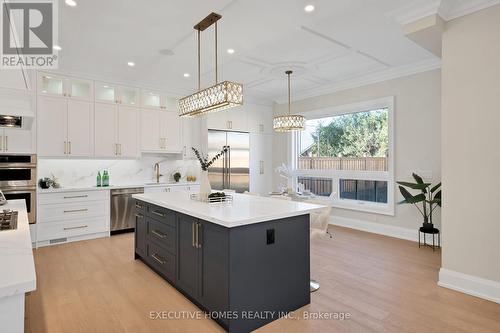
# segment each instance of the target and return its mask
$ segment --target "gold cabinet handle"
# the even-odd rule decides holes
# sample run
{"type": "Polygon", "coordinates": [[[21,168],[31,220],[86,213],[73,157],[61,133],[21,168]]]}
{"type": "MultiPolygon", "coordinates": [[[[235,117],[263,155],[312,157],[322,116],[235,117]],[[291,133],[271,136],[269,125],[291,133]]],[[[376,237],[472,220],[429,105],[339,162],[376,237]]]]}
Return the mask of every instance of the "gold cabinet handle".
{"type": "Polygon", "coordinates": [[[201,249],[202,245],[200,241],[200,233],[201,223],[197,223],[196,226],[196,247],[201,249]]]}
{"type": "Polygon", "coordinates": [[[140,204],[136,203],[135,206],[135,207],[139,209],[143,209],[143,206],[140,204]]]}
{"type": "Polygon", "coordinates": [[[8,136],[5,136],[5,151],[8,151],[9,147],[8,149],[8,136]]]}
{"type": "Polygon", "coordinates": [[[144,216],[141,214],[135,214],[135,217],[139,219],[143,219],[144,216]]]}
{"type": "Polygon", "coordinates": [[[73,210],[65,210],[62,212],[67,213],[83,212],[87,212],[89,210],[87,209],[77,209],[73,210]]]}
{"type": "Polygon", "coordinates": [[[164,239],[168,236],[166,234],[159,232],[153,229],[151,232],[156,236],[160,238],[164,239]]]}
{"type": "Polygon", "coordinates": [[[64,141],[64,154],[67,154],[67,143],[68,142],[64,141]]]}
{"type": "Polygon", "coordinates": [[[89,226],[85,225],[81,225],[83,226],[68,227],[64,227],[63,230],[70,230],[79,229],[86,228],[89,226]]]}
{"type": "Polygon", "coordinates": [[[85,198],[89,196],[87,195],[77,195],[73,196],[64,196],[64,199],[68,199],[79,198],[85,198]]]}
{"type": "Polygon", "coordinates": [[[68,154],[71,154],[71,141],[68,141],[68,154]]]}
{"type": "Polygon", "coordinates": [[[165,217],[166,216],[165,214],[155,210],[156,211],[151,212],[154,214],[161,217],[165,217]]]}
{"type": "Polygon", "coordinates": [[[195,234],[195,223],[192,223],[192,246],[195,247],[196,247],[195,234]]]}
{"type": "Polygon", "coordinates": [[[156,260],[156,261],[162,265],[166,263],[166,261],[162,260],[159,256],[158,254],[154,253],[152,256],[152,258],[156,260]]]}

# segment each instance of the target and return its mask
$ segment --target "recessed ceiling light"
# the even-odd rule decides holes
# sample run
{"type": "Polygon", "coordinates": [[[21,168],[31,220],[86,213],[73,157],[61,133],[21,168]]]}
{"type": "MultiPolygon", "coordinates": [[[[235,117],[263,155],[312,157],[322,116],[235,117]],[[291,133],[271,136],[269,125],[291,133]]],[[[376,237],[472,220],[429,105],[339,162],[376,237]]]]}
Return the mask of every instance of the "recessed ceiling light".
{"type": "Polygon", "coordinates": [[[127,65],[131,67],[134,67],[135,65],[135,63],[133,62],[128,62],[127,65]]]}
{"type": "Polygon", "coordinates": [[[53,49],[57,51],[61,51],[62,49],[59,45],[55,45],[54,44],[53,49]]]}
{"type": "Polygon", "coordinates": [[[313,5],[306,5],[304,8],[305,11],[309,13],[314,11],[315,10],[315,6],[313,5]]]}
{"type": "Polygon", "coordinates": [[[235,52],[235,50],[230,48],[228,50],[227,48],[227,53],[230,54],[234,54],[235,52]]]}
{"type": "Polygon", "coordinates": [[[182,75],[186,78],[190,77],[190,74],[189,73],[185,73],[182,75]]]}
{"type": "Polygon", "coordinates": [[[65,0],[65,3],[69,6],[73,7],[77,6],[77,5],[76,1],[72,0],[65,0]]]}

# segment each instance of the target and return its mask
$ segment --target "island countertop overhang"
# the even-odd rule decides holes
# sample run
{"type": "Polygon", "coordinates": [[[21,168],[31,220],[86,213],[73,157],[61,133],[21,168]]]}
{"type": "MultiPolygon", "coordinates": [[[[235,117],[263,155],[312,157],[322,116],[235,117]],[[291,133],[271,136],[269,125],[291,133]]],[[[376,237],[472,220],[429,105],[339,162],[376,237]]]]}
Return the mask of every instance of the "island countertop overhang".
{"type": "Polygon", "coordinates": [[[243,194],[233,194],[233,202],[230,204],[220,203],[210,204],[192,200],[189,192],[167,192],[163,193],[157,193],[137,194],[132,196],[137,200],[175,211],[229,228],[247,225],[290,217],[304,215],[323,209],[324,206],[308,203],[284,200],[266,197],[262,197],[243,194]]]}

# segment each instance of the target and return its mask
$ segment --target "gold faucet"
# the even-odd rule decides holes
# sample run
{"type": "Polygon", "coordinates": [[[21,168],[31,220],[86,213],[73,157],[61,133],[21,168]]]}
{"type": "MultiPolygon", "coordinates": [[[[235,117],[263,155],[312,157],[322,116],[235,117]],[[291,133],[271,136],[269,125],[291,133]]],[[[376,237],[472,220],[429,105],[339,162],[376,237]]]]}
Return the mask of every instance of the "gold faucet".
{"type": "Polygon", "coordinates": [[[158,183],[160,182],[160,177],[164,175],[160,174],[160,168],[159,163],[155,163],[154,166],[154,170],[157,184],[158,183]]]}

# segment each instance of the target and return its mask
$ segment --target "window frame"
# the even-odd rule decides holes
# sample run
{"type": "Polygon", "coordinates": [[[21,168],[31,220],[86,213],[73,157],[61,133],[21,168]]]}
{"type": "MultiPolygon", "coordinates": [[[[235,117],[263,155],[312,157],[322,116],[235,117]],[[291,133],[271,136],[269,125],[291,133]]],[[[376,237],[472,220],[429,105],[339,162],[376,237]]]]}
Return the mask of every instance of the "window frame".
{"type": "Polygon", "coordinates": [[[394,124],[395,113],[394,102],[394,96],[390,96],[377,99],[356,103],[313,110],[299,113],[309,119],[313,119],[339,116],[353,113],[362,112],[386,108],[388,110],[389,154],[387,163],[388,167],[388,171],[364,171],[342,170],[306,170],[298,169],[298,161],[300,150],[300,132],[295,132],[291,137],[290,161],[293,171],[293,184],[296,189],[298,182],[298,177],[312,177],[328,179],[332,179],[332,190],[337,193],[332,197],[320,197],[321,199],[330,201],[333,207],[371,213],[394,216],[395,212],[394,147],[395,147],[394,124]],[[340,179],[366,180],[383,181],[387,181],[387,203],[377,203],[366,201],[347,199],[340,199],[340,179]]]}

